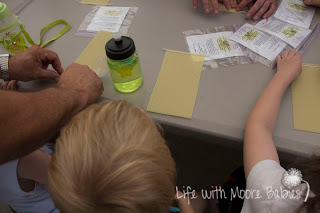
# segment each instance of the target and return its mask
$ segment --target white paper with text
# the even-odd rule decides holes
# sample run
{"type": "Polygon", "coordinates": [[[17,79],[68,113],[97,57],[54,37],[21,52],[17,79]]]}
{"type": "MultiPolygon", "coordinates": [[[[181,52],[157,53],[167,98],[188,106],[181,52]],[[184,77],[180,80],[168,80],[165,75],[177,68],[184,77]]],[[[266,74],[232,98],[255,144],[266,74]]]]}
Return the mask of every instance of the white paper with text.
{"type": "Polygon", "coordinates": [[[282,40],[286,42],[290,45],[295,48],[311,33],[311,30],[297,26],[287,23],[272,17],[268,17],[270,18],[262,20],[254,26],[256,28],[260,30],[270,34],[281,39],[282,40]]]}
{"type": "Polygon", "coordinates": [[[201,35],[197,35],[189,36],[186,37],[187,43],[189,47],[190,52],[194,54],[201,54],[206,56],[205,60],[207,61],[209,60],[218,59],[237,56],[244,56],[244,53],[243,53],[239,44],[233,41],[229,40],[229,38],[232,34],[234,32],[230,31],[225,31],[227,32],[221,32],[201,35]]]}
{"type": "Polygon", "coordinates": [[[92,32],[105,31],[114,32],[118,32],[130,8],[128,7],[100,7],[97,12],[95,16],[92,20],[90,24],[88,26],[87,31],[92,32]]]}
{"type": "Polygon", "coordinates": [[[305,28],[309,28],[315,12],[316,8],[314,7],[308,6],[304,4],[302,0],[282,0],[282,1],[277,10],[274,16],[276,18],[285,22],[298,26],[305,28]]]}
{"type": "Polygon", "coordinates": [[[249,24],[245,24],[240,28],[233,34],[231,36],[229,39],[239,43],[256,53],[271,61],[273,61],[284,49],[287,45],[287,44],[280,39],[267,33],[265,33],[259,30],[254,28],[254,26],[249,24]]]}

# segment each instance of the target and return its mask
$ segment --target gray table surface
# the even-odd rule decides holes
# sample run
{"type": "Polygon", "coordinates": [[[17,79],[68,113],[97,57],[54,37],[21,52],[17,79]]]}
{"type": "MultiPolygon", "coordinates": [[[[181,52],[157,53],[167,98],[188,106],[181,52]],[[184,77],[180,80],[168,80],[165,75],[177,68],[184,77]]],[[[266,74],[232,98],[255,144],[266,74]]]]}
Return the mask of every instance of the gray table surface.
{"type": "MultiPolygon", "coordinates": [[[[141,63],[144,80],[143,86],[136,92],[129,94],[122,94],[114,90],[109,76],[103,78],[105,90],[103,97],[114,99],[126,99],[146,109],[146,107],[158,76],[164,55],[162,48],[184,51],[188,51],[182,32],[187,30],[202,29],[225,25],[240,24],[246,22],[243,14],[224,13],[217,16],[213,15],[206,15],[200,11],[194,11],[190,0],[113,0],[109,3],[118,6],[140,7],[128,33],[134,40],[141,58],[141,63]]],[[[261,64],[241,65],[202,72],[197,99],[192,119],[187,119],[151,113],[152,116],[160,122],[187,131],[192,131],[235,140],[241,142],[243,138],[244,126],[247,118],[260,93],[276,72],[261,64]]],[[[80,4],[77,0],[34,0],[18,14],[34,40],[38,38],[40,29],[52,21],[59,19],[65,19],[71,23],[72,27],[71,31],[48,47],[58,53],[65,67],[76,59],[91,39],[74,35],[87,13],[91,11],[92,6],[80,4]]],[[[293,122],[291,96],[290,88],[286,93],[282,103],[274,137],[275,142],[278,148],[283,151],[304,156],[318,153],[320,146],[320,134],[298,131],[293,129],[293,122]]],[[[319,63],[319,54],[315,54],[320,48],[319,34],[304,55],[303,63],[319,63]]],[[[47,82],[33,82],[26,85],[35,89],[46,87],[47,82]]],[[[319,22],[319,15],[318,10],[312,22],[319,22]]]]}

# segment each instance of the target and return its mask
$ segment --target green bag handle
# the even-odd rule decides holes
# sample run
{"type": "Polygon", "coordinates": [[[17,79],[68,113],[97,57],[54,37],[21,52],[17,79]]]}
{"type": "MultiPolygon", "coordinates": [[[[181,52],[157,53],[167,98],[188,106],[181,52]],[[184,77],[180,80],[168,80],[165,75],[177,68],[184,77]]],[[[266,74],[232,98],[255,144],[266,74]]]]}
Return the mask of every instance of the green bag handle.
{"type": "Polygon", "coordinates": [[[66,20],[60,19],[62,20],[57,20],[49,24],[43,28],[42,28],[40,32],[40,36],[37,42],[38,43],[35,43],[25,29],[25,27],[22,23],[20,26],[22,32],[29,43],[29,44],[33,45],[37,45],[41,47],[45,47],[46,46],[50,43],[56,40],[62,36],[67,32],[70,30],[71,26],[66,20]],[[49,40],[41,44],[43,34],[49,29],[59,24],[64,24],[66,25],[56,36],[49,40]]]}

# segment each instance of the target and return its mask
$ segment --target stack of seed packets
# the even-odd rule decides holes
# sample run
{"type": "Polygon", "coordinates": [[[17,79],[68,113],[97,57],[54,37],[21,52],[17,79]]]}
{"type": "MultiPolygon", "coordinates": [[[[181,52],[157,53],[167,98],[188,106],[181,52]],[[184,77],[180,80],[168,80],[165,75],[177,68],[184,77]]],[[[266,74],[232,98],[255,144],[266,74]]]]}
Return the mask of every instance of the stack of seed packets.
{"type": "Polygon", "coordinates": [[[252,24],[246,24],[239,28],[234,34],[233,33],[229,39],[236,42],[241,44],[256,53],[271,61],[273,61],[284,49],[287,45],[285,42],[280,39],[269,34],[261,31],[255,28],[252,24]]]}
{"type": "Polygon", "coordinates": [[[297,48],[307,37],[311,32],[309,28],[315,12],[315,7],[310,7],[305,5],[302,0],[282,0],[282,1],[276,12],[274,16],[262,21],[255,25],[255,28],[270,34],[284,41],[290,45],[294,48],[297,48]]]}
{"type": "Polygon", "coordinates": [[[285,22],[304,28],[309,28],[315,12],[316,8],[314,7],[309,6],[305,5],[303,1],[301,0],[282,0],[282,1],[277,10],[274,16],[276,18],[285,22]]]}
{"type": "Polygon", "coordinates": [[[304,4],[302,0],[282,0],[282,1],[274,16],[264,20],[262,20],[254,26],[249,24],[245,24],[232,35],[229,39],[241,44],[247,48],[271,61],[275,60],[276,56],[286,47],[286,43],[295,48],[301,46],[311,32],[309,28],[316,8],[309,7],[304,4]]]}
{"type": "Polygon", "coordinates": [[[255,26],[247,23],[241,27],[234,33],[230,31],[209,34],[190,36],[186,37],[190,52],[205,55],[207,60],[218,59],[246,55],[251,58],[248,54],[248,49],[268,60],[273,63],[278,55],[285,49],[289,49],[288,44],[294,48],[300,49],[303,45],[312,31],[309,28],[315,12],[315,8],[307,6],[303,3],[303,0],[282,0],[282,1],[274,16],[260,21],[255,26]],[[242,44],[245,48],[241,48],[242,44]]]}
{"type": "Polygon", "coordinates": [[[270,34],[284,41],[290,45],[295,48],[311,33],[311,30],[307,28],[304,28],[287,23],[272,17],[268,18],[270,19],[260,21],[259,23],[255,25],[255,28],[270,34]]]}

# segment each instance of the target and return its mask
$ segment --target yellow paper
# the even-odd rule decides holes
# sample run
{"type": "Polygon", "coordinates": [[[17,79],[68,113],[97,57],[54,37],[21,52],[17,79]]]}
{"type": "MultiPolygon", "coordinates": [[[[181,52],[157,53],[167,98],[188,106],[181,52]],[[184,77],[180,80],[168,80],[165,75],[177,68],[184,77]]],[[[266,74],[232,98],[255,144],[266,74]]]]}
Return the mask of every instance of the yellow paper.
{"type": "Polygon", "coordinates": [[[81,2],[82,4],[86,4],[101,5],[107,5],[109,2],[109,0],[82,0],[81,2]]]}
{"type": "Polygon", "coordinates": [[[81,54],[76,60],[75,62],[80,64],[89,66],[92,70],[96,72],[99,77],[101,77],[105,71],[106,67],[106,59],[105,44],[112,38],[113,34],[109,32],[101,31],[96,34],[96,35],[91,41],[81,54]]]}
{"type": "Polygon", "coordinates": [[[243,11],[238,11],[240,12],[236,11],[236,9],[232,8],[229,10],[226,9],[224,4],[220,2],[218,4],[219,11],[221,12],[236,13],[243,13],[243,11]]]}
{"type": "Polygon", "coordinates": [[[297,80],[293,82],[292,87],[293,117],[294,115],[294,129],[313,132],[320,133],[320,66],[316,65],[304,64],[302,68],[302,72],[300,76],[297,80]]]}
{"type": "Polygon", "coordinates": [[[200,55],[195,55],[187,53],[182,53],[170,51],[166,51],[166,52],[159,75],[152,94],[147,107],[147,110],[153,112],[170,115],[188,118],[192,117],[194,107],[197,95],[203,62],[205,57],[200,55]]]}

